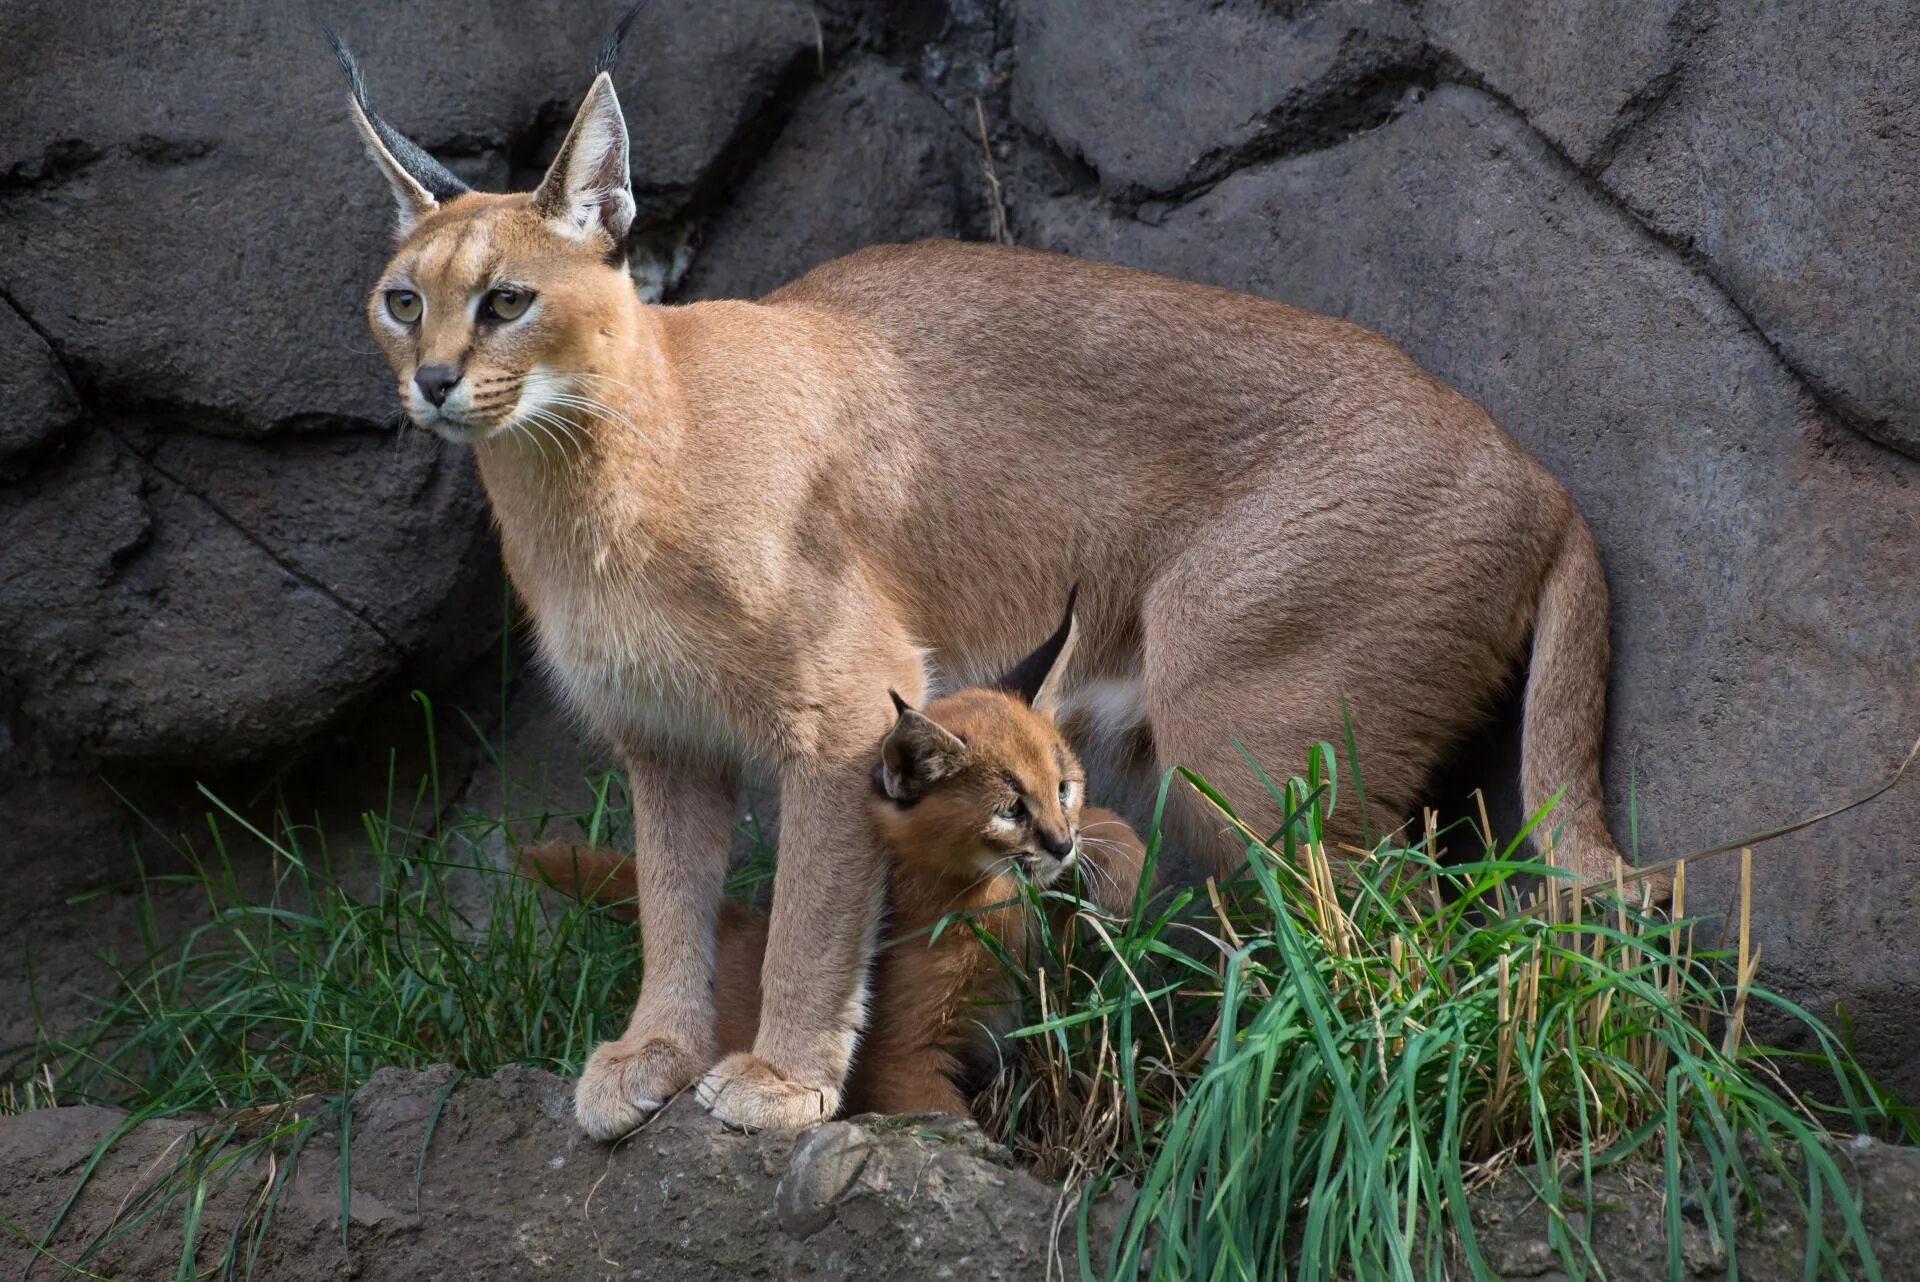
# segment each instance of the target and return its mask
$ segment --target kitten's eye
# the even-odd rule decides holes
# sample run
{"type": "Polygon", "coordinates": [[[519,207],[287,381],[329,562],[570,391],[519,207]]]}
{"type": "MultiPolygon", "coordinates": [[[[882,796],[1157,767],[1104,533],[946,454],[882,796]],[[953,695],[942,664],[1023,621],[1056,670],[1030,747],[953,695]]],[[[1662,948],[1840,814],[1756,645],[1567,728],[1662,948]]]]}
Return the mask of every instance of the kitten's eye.
{"type": "Polygon", "coordinates": [[[1075,794],[1075,785],[1073,781],[1063,781],[1059,786],[1059,799],[1062,806],[1071,806],[1075,794]]]}
{"type": "Polygon", "coordinates": [[[512,321],[524,314],[533,299],[532,291],[513,288],[499,288],[489,291],[483,298],[480,310],[480,320],[512,321]]]}
{"type": "Polygon", "coordinates": [[[421,300],[416,293],[406,290],[389,290],[386,295],[386,302],[389,313],[396,320],[404,324],[415,324],[419,319],[423,309],[421,300]]]}
{"type": "Polygon", "coordinates": [[[1027,812],[1025,802],[1019,798],[1015,798],[1000,810],[997,814],[997,818],[1016,823],[1021,822],[1026,818],[1027,812]]]}

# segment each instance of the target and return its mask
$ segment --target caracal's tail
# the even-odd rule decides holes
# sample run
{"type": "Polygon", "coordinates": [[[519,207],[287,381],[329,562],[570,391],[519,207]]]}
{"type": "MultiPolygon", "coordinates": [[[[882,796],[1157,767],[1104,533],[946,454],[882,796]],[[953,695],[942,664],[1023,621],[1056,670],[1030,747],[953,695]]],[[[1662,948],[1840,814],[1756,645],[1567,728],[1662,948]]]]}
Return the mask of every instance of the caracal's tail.
{"type": "MultiPolygon", "coordinates": [[[[1544,576],[1535,607],[1531,661],[1525,691],[1520,783],[1523,803],[1529,816],[1541,811],[1562,788],[1560,804],[1535,833],[1543,849],[1551,836],[1555,863],[1587,878],[1610,877],[1620,855],[1607,824],[1601,770],[1610,656],[1608,595],[1595,540],[1570,503],[1558,548],[1544,576]]],[[[1666,882],[1648,880],[1655,900],[1666,898],[1666,882]]]]}

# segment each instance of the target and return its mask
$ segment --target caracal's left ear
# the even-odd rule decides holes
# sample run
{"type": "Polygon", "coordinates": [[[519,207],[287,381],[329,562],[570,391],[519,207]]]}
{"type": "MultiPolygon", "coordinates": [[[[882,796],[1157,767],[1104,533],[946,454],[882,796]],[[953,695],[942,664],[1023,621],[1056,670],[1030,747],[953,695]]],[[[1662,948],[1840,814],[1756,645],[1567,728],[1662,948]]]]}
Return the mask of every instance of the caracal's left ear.
{"type": "Polygon", "coordinates": [[[1069,592],[1064,618],[1056,631],[1034,651],[1016,664],[995,683],[1000,688],[1017,695],[1037,711],[1050,717],[1058,714],[1064,675],[1070,664],[1077,637],[1075,605],[1079,588],[1076,584],[1069,592]]]}
{"type": "Polygon", "coordinates": [[[418,221],[439,208],[442,203],[469,190],[466,184],[378,115],[371,108],[361,68],[342,40],[327,26],[321,28],[348,78],[350,92],[349,109],[369,154],[381,170],[394,194],[397,211],[396,237],[403,240],[418,221]]]}
{"type": "Polygon", "coordinates": [[[550,168],[533,195],[533,207],[558,234],[583,243],[603,235],[610,240],[610,253],[621,250],[636,210],[630,186],[628,133],[610,76],[603,70],[596,78],[550,168]]]}

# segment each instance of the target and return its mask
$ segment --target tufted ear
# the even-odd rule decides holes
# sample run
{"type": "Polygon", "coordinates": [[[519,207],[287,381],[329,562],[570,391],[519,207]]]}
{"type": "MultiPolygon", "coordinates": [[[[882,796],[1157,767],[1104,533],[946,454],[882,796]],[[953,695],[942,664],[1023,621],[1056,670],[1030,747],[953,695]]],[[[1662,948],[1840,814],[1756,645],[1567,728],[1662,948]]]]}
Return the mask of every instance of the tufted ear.
{"type": "Polygon", "coordinates": [[[623,246],[636,209],[630,187],[628,134],[610,76],[604,70],[597,75],[546,175],[533,195],[533,207],[561,236],[584,242],[601,232],[608,236],[615,252],[623,246]]]}
{"type": "Polygon", "coordinates": [[[896,722],[882,741],[879,780],[886,795],[896,802],[910,803],[923,795],[929,785],[958,771],[964,761],[966,746],[962,740],[908,704],[896,692],[888,691],[896,709],[896,722]]]}
{"type": "Polygon", "coordinates": [[[388,182],[396,200],[398,237],[404,238],[419,220],[437,209],[441,203],[470,189],[446,168],[371,110],[361,68],[345,45],[330,28],[321,27],[347,77],[350,91],[349,110],[368,152],[388,182]]]}
{"type": "Polygon", "coordinates": [[[1017,695],[1037,711],[1050,716],[1057,714],[1064,674],[1070,663],[1077,636],[1075,607],[1078,591],[1077,584],[1070,589],[1064,618],[1055,632],[1034,651],[1017,663],[995,683],[997,687],[1017,695]]]}

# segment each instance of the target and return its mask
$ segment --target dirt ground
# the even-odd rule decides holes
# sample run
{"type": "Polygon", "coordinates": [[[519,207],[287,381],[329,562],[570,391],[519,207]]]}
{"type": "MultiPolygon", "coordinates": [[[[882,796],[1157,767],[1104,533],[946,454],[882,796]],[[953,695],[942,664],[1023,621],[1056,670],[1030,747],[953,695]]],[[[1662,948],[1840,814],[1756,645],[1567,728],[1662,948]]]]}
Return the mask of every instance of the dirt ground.
{"type": "MultiPolygon", "coordinates": [[[[356,1095],[347,1145],[335,1125],[316,1128],[277,1201],[252,1276],[289,1282],[358,1277],[389,1279],[618,1279],[690,1282],[800,1278],[889,1279],[1036,1279],[1077,1275],[1071,1218],[1060,1229],[1061,1193],[1018,1169],[972,1128],[910,1118],[831,1123],[797,1138],[731,1133],[683,1098],[633,1136],[610,1147],[586,1139],[572,1122],[566,1081],[528,1068],[454,1082],[446,1068],[419,1073],[381,1072],[356,1095]]],[[[176,1119],[134,1127],[100,1164],[42,1257],[17,1240],[0,1245],[0,1269],[54,1279],[112,1225],[132,1222],[144,1207],[141,1190],[208,1132],[176,1119]]],[[[95,1146],[125,1120],[113,1110],[77,1106],[0,1119],[0,1214],[37,1239],[72,1193],[95,1146]]],[[[1606,1175],[1591,1224],[1569,1209],[1569,1227],[1585,1236],[1615,1282],[1668,1277],[1658,1180],[1628,1169],[1606,1175]]],[[[1920,1258],[1920,1153],[1862,1141],[1836,1154],[1854,1176],[1885,1278],[1894,1282],[1920,1258]]],[[[1518,1176],[1509,1176],[1475,1201],[1480,1247],[1501,1278],[1560,1279],[1559,1262],[1547,1242],[1547,1211],[1518,1176]]],[[[84,1259],[89,1274],[126,1279],[173,1277],[181,1266],[187,1203],[174,1202],[84,1259]]],[[[211,1174],[192,1261],[203,1270],[218,1264],[235,1230],[261,1211],[271,1168],[255,1161],[211,1174]]],[[[1779,1184],[1762,1181],[1763,1218],[1740,1235],[1741,1276],[1759,1281],[1801,1277],[1802,1237],[1779,1184]]],[[[1728,1265],[1695,1208],[1687,1208],[1682,1246],[1687,1279],[1726,1278],[1728,1265]]],[[[1096,1205],[1095,1241],[1106,1241],[1122,1205],[1117,1199],[1096,1205]]]]}

